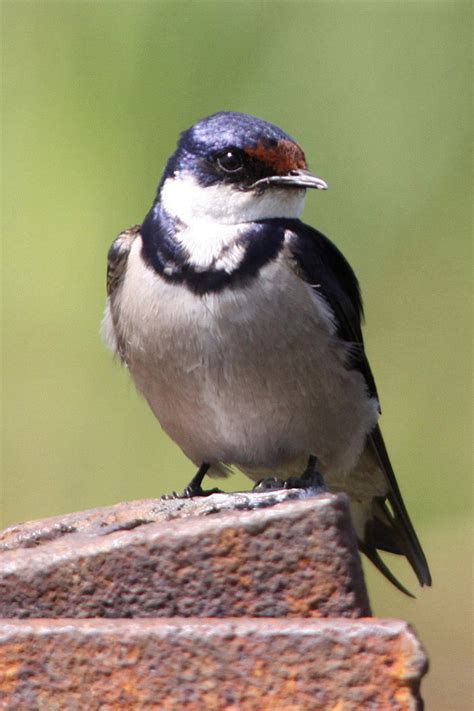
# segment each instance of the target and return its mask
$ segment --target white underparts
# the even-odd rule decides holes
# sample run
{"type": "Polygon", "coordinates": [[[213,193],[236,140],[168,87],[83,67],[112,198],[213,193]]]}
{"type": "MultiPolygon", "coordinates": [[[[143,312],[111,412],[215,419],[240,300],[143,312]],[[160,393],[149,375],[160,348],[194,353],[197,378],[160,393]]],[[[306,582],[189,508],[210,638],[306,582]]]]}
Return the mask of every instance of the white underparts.
{"type": "Polygon", "coordinates": [[[110,346],[115,347],[116,339],[111,337],[112,323],[119,340],[124,346],[127,364],[138,388],[144,395],[162,426],[191,460],[198,464],[205,461],[217,466],[221,462],[234,464],[256,479],[269,473],[284,475],[301,473],[310,452],[317,454],[323,475],[331,473],[330,484],[335,485],[333,478],[352,471],[360,457],[367,434],[374,427],[378,417],[377,400],[368,397],[365,382],[361,374],[346,367],[346,345],[335,336],[333,323],[324,300],[296,275],[284,253],[261,269],[259,276],[244,288],[227,290],[198,297],[184,285],[167,282],[145,264],[141,256],[141,241],[137,238],[130,253],[125,279],[109,303],[104,331],[110,346]]]}
{"type": "Polygon", "coordinates": [[[240,231],[236,225],[223,225],[210,220],[196,220],[189,226],[179,229],[175,235],[175,240],[185,248],[189,257],[189,261],[197,271],[211,268],[222,269],[230,273],[238,266],[245,254],[245,248],[239,243],[240,231]]]}
{"type": "Polygon", "coordinates": [[[168,178],[161,189],[160,202],[167,213],[188,225],[202,220],[227,225],[233,225],[280,217],[291,218],[299,218],[303,210],[306,190],[272,187],[259,194],[255,191],[243,191],[231,185],[221,184],[212,185],[207,187],[203,186],[188,172],[179,172],[172,178],[168,178]]]}

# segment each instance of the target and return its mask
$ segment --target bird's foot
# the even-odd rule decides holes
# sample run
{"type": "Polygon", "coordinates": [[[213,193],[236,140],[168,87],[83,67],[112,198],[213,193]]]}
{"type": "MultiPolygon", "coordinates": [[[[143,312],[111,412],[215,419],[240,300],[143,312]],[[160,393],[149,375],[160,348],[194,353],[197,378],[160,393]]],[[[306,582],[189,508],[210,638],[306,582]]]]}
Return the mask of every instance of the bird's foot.
{"type": "Polygon", "coordinates": [[[328,491],[321,474],[316,472],[310,476],[305,476],[305,473],[300,477],[290,477],[284,481],[284,489],[312,489],[320,493],[324,493],[328,491]]]}
{"type": "Polygon", "coordinates": [[[197,497],[206,497],[216,493],[224,493],[222,490],[216,487],[208,490],[205,490],[200,487],[197,489],[193,488],[188,485],[181,493],[174,491],[170,494],[165,494],[161,496],[161,500],[168,500],[185,499],[197,497]]]}
{"type": "Polygon", "coordinates": [[[208,490],[202,489],[202,482],[206,473],[210,467],[208,463],[203,463],[189,484],[185,488],[181,494],[180,494],[175,491],[170,494],[166,494],[161,497],[163,500],[182,499],[197,497],[205,497],[217,493],[223,493],[221,489],[215,488],[208,490]]]}
{"type": "Polygon", "coordinates": [[[208,490],[204,490],[201,486],[197,487],[192,486],[191,483],[183,490],[183,492],[175,498],[183,498],[204,497],[209,496],[216,493],[224,493],[223,491],[216,487],[208,490]]]}
{"type": "Polygon", "coordinates": [[[312,455],[308,459],[308,464],[303,474],[299,477],[294,476],[284,480],[274,477],[267,478],[261,480],[254,486],[253,491],[259,493],[280,490],[285,490],[298,488],[301,489],[312,489],[319,493],[323,493],[328,491],[321,474],[317,468],[317,458],[312,455]]]}
{"type": "Polygon", "coordinates": [[[322,475],[317,467],[318,464],[317,459],[314,455],[310,455],[307,466],[301,477],[290,477],[286,482],[288,488],[294,487],[295,488],[312,489],[319,493],[324,493],[328,491],[322,475]]]}
{"type": "Polygon", "coordinates": [[[285,481],[276,477],[272,477],[268,478],[262,479],[255,484],[252,490],[257,493],[261,493],[274,491],[281,490],[286,488],[285,481]]]}

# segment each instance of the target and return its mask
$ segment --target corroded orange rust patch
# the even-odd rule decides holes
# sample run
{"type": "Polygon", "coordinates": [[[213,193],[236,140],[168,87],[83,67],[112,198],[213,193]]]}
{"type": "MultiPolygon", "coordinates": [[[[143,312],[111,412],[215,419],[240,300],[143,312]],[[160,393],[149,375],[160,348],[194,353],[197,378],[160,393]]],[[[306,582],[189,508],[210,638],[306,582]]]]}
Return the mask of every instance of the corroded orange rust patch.
{"type": "Polygon", "coordinates": [[[422,708],[419,686],[426,669],[426,657],[412,630],[405,622],[370,618],[357,620],[328,619],[322,620],[299,619],[243,618],[175,619],[70,619],[2,620],[0,627],[0,649],[3,653],[3,670],[10,673],[14,684],[0,680],[0,709],[98,709],[98,698],[103,709],[148,708],[164,711],[203,711],[353,711],[357,709],[390,709],[394,711],[413,711],[422,708]],[[386,665],[387,660],[403,659],[409,675],[398,675],[395,664],[386,665]]]}
{"type": "Polygon", "coordinates": [[[21,661],[21,653],[23,649],[21,642],[12,642],[10,646],[13,659],[10,658],[8,652],[3,649],[0,650],[0,698],[2,694],[13,694],[15,690],[20,683],[20,675],[23,665],[21,661]]]}
{"type": "Polygon", "coordinates": [[[278,498],[275,506],[267,505],[277,497],[295,496],[295,491],[289,493],[221,495],[184,500],[138,502],[17,526],[0,541],[0,617],[72,617],[76,616],[153,617],[197,616],[204,617],[287,617],[358,617],[371,614],[351,524],[348,500],[342,495],[328,495],[298,500],[278,498]],[[13,565],[16,574],[7,573],[13,565]],[[48,560],[47,570],[44,565],[45,555],[48,560]]]}
{"type": "Polygon", "coordinates": [[[269,165],[276,174],[285,174],[292,170],[301,169],[306,169],[307,165],[304,153],[298,145],[288,140],[280,140],[275,146],[264,142],[260,142],[255,146],[250,146],[245,148],[245,152],[250,156],[269,165]]]}

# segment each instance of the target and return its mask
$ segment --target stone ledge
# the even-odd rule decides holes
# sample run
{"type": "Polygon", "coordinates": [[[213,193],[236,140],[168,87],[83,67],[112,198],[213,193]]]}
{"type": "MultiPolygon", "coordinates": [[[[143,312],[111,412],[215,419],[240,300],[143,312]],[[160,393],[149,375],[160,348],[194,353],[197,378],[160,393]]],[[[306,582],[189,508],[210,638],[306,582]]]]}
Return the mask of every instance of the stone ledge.
{"type": "Polygon", "coordinates": [[[0,555],[0,617],[230,617],[234,616],[267,617],[361,617],[370,613],[355,536],[351,525],[348,500],[345,495],[324,494],[316,496],[291,491],[260,494],[217,494],[204,499],[139,502],[17,526],[3,533],[3,551],[0,555]]]}
{"type": "Polygon", "coordinates": [[[427,667],[425,654],[409,626],[398,620],[293,620],[233,619],[212,620],[191,618],[186,620],[166,619],[144,620],[64,620],[2,621],[0,625],[0,706],[11,709],[110,709],[115,708],[202,711],[350,711],[365,709],[391,709],[395,711],[411,711],[422,708],[419,692],[420,681],[427,667]]]}

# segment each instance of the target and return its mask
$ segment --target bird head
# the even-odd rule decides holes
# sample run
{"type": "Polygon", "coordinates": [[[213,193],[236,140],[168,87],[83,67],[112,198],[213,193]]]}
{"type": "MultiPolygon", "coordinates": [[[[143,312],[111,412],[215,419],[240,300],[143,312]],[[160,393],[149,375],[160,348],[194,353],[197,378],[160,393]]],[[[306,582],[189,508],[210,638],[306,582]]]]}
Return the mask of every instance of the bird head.
{"type": "Polygon", "coordinates": [[[275,125],[249,115],[233,112],[219,112],[200,121],[182,133],[175,152],[169,160],[159,188],[157,199],[169,214],[187,224],[199,219],[226,224],[237,224],[278,217],[299,217],[303,208],[306,188],[327,189],[327,184],[308,170],[304,152],[294,140],[275,125]]]}

